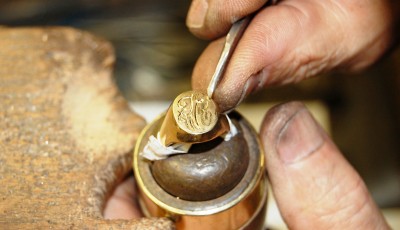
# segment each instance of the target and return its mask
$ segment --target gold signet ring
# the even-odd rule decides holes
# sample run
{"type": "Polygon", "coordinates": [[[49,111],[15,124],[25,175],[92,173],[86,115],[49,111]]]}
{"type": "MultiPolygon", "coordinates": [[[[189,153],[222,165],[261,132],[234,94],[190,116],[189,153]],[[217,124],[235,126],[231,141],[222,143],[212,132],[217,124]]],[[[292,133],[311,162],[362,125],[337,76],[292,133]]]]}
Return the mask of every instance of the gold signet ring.
{"type": "Polygon", "coordinates": [[[178,95],[169,108],[161,125],[159,133],[159,139],[164,146],[169,146],[178,143],[197,143],[209,141],[229,131],[229,123],[225,115],[219,113],[217,106],[213,100],[204,93],[197,91],[189,91],[178,95]]]}

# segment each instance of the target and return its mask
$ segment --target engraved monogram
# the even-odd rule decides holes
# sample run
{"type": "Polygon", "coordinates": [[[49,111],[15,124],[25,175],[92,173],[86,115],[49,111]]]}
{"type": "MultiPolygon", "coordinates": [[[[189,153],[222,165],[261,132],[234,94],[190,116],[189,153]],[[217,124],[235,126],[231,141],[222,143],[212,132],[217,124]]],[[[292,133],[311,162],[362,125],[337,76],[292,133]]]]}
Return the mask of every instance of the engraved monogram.
{"type": "Polygon", "coordinates": [[[199,92],[194,91],[190,91],[182,94],[177,97],[174,102],[173,107],[174,116],[177,123],[180,128],[189,133],[196,134],[201,134],[210,131],[214,127],[218,120],[218,116],[215,103],[206,95],[199,92]]]}

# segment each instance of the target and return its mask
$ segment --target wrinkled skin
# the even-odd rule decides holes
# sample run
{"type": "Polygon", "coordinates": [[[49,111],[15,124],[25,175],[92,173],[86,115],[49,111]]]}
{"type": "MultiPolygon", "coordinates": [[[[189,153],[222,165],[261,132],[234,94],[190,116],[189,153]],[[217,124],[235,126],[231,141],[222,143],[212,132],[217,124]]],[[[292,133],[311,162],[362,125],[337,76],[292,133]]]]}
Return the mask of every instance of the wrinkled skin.
{"type": "MultiPolygon", "coordinates": [[[[228,110],[238,104],[240,100],[255,90],[272,85],[279,85],[298,82],[317,74],[335,69],[354,71],[362,69],[374,62],[386,51],[391,44],[394,16],[393,7],[386,0],[327,0],[323,1],[313,0],[283,0],[276,5],[264,8],[257,13],[245,32],[234,53],[224,76],[215,93],[215,99],[223,111],[228,110]]],[[[199,5],[206,0],[194,0],[189,11],[187,22],[191,31],[198,36],[213,39],[227,33],[231,22],[253,12],[266,2],[262,0],[238,0],[234,1],[208,0],[208,11],[201,27],[199,22],[190,28],[191,22],[199,13],[199,5]]],[[[194,89],[206,90],[223,46],[224,38],[219,38],[208,46],[199,59],[194,69],[192,83],[194,89]]]]}
{"type": "MultiPolygon", "coordinates": [[[[193,71],[193,88],[205,91],[213,72],[223,46],[223,35],[227,33],[232,23],[243,16],[258,11],[243,36],[214,95],[219,106],[225,111],[233,108],[250,93],[269,86],[295,83],[320,73],[339,69],[350,71],[360,70],[377,61],[393,44],[393,31],[399,10],[397,3],[384,0],[328,0],[324,1],[312,0],[282,0],[276,5],[260,9],[265,4],[265,0],[194,0],[188,13],[187,24],[190,30],[199,37],[213,40],[200,57],[193,71]]],[[[302,103],[292,102],[276,106],[266,113],[261,129],[260,138],[265,150],[267,170],[280,212],[290,229],[388,229],[388,226],[370,195],[364,183],[358,174],[345,159],[330,138],[314,120],[302,103]]],[[[115,195],[111,197],[104,212],[105,218],[137,218],[141,216],[135,203],[134,180],[131,178],[117,188],[115,195]]]]}

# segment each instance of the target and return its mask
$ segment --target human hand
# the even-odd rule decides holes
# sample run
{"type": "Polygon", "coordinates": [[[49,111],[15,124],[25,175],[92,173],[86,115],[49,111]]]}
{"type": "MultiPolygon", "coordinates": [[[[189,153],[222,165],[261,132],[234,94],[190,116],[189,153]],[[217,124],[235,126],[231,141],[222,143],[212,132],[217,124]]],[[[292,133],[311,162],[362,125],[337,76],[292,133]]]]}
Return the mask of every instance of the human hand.
{"type": "MultiPolygon", "coordinates": [[[[233,107],[250,92],[269,85],[296,82],[318,73],[338,68],[357,70],[369,65],[381,56],[390,45],[392,14],[391,16],[388,1],[350,2],[284,0],[275,6],[261,10],[250,24],[230,62],[225,75],[215,94],[215,99],[224,111],[233,107]]],[[[340,153],[330,139],[315,122],[303,105],[298,103],[290,103],[275,107],[265,117],[261,134],[262,143],[265,147],[266,162],[272,186],[282,215],[290,228],[352,228],[361,226],[371,228],[388,228],[388,227],[359,176],[340,153]]],[[[195,0],[189,13],[188,24],[192,31],[199,36],[212,39],[221,36],[227,32],[232,22],[259,9],[266,1],[212,1],[206,6],[209,10],[205,19],[195,22],[195,17],[201,15],[201,1],[195,0]]],[[[139,218],[141,215],[135,199],[134,179],[130,178],[118,187],[106,206],[104,213],[105,218],[139,218]]],[[[210,44],[198,61],[193,74],[193,88],[205,90],[212,75],[224,41],[220,39],[210,44]]]]}
{"type": "Polygon", "coordinates": [[[260,138],[264,147],[266,166],[272,189],[275,195],[276,201],[282,216],[289,229],[390,229],[370,195],[360,176],[346,160],[330,138],[318,124],[303,104],[298,102],[292,102],[276,106],[267,112],[261,127],[260,138]]]}
{"type": "MultiPolygon", "coordinates": [[[[389,228],[379,210],[369,194],[364,183],[358,174],[345,159],[328,136],[315,121],[303,104],[297,102],[293,102],[276,106],[268,112],[264,119],[260,135],[266,158],[266,164],[271,185],[282,216],[290,229],[384,229],[389,228]]],[[[110,199],[104,211],[105,218],[139,218],[141,214],[136,203],[136,195],[133,176],[118,187],[110,199]]]]}
{"type": "MultiPolygon", "coordinates": [[[[281,0],[278,4],[261,9],[255,16],[245,32],[234,53],[223,77],[214,94],[214,98],[222,111],[229,110],[235,106],[250,93],[264,87],[297,82],[315,75],[335,69],[348,70],[352,71],[364,68],[377,60],[391,45],[393,21],[396,14],[392,12],[390,1],[386,0],[353,1],[337,0],[318,1],[314,0],[281,0]]],[[[244,0],[223,1],[219,0],[194,0],[188,14],[187,25],[193,33],[200,37],[214,39],[226,34],[233,22],[260,9],[267,2],[263,0],[250,1],[244,0]]],[[[205,91],[213,73],[223,45],[223,37],[210,44],[203,53],[195,66],[192,78],[193,88],[205,91]]]]}

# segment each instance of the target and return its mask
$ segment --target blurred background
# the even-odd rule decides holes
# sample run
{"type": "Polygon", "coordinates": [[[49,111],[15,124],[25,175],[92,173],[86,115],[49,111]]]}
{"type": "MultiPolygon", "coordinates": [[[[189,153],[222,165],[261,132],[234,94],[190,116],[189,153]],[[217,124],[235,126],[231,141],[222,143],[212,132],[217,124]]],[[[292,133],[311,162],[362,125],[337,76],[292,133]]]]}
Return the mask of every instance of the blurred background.
{"type": "MultiPolygon", "coordinates": [[[[70,0],[66,1],[54,0],[1,0],[0,5],[0,24],[13,27],[26,26],[70,26],[91,32],[112,42],[116,51],[115,79],[124,96],[132,103],[170,102],[181,92],[190,89],[190,78],[193,65],[207,43],[196,38],[189,33],[185,25],[185,19],[190,1],[176,0],[149,0],[145,1],[125,0],[70,0]]],[[[374,198],[382,209],[400,207],[400,49],[396,49],[376,65],[359,74],[347,75],[334,73],[309,80],[297,85],[273,88],[260,92],[246,100],[247,105],[259,107],[261,112],[265,111],[264,105],[293,100],[316,101],[324,106],[327,114],[331,135],[346,157],[363,177],[374,198]]]]}

